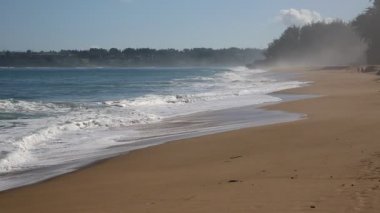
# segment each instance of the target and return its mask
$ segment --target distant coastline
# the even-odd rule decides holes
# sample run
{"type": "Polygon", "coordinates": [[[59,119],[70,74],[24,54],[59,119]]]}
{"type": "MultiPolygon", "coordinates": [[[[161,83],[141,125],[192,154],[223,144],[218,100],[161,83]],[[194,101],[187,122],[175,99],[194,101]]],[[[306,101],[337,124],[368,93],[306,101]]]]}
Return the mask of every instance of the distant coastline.
{"type": "Polygon", "coordinates": [[[8,51],[0,51],[0,67],[181,67],[224,66],[228,66],[245,65],[264,58],[262,49],[248,48],[243,49],[237,48],[220,49],[198,48],[180,50],[172,49],[158,49],[142,48],[138,49],[128,48],[122,50],[115,48],[108,49],[92,48],[88,50],[76,50],[44,51],[36,52],[29,50],[24,52],[8,51]]]}

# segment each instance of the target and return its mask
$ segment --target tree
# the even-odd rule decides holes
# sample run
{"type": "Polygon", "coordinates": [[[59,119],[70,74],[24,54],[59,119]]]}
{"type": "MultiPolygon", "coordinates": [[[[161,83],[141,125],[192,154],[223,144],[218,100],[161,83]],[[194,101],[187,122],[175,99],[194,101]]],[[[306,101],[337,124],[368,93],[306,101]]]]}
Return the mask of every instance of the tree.
{"type": "Polygon", "coordinates": [[[56,52],[52,51],[44,52],[34,52],[30,51],[24,52],[8,52],[0,53],[0,66],[88,66],[117,66],[121,67],[140,66],[203,66],[244,65],[262,57],[262,51],[258,49],[241,49],[237,48],[223,49],[216,49],[200,48],[180,50],[172,49],[163,49],[159,50],[147,48],[141,48],[137,49],[131,48],[127,48],[122,51],[116,48],[112,48],[108,50],[97,48],[92,48],[88,50],[63,50],[56,52]]]}
{"type": "Polygon", "coordinates": [[[122,52],[118,49],[116,48],[113,48],[109,49],[109,54],[114,57],[116,57],[120,55],[121,53],[122,52]]]}
{"type": "Polygon", "coordinates": [[[380,0],[373,0],[373,6],[369,8],[364,12],[357,17],[352,23],[352,24],[360,35],[366,41],[368,45],[367,56],[368,63],[376,64],[380,64],[380,6],[380,0]]]}
{"type": "Polygon", "coordinates": [[[347,24],[341,21],[335,21],[331,23],[319,22],[299,27],[293,26],[286,29],[280,37],[269,44],[265,54],[267,63],[283,63],[305,65],[338,65],[358,63],[362,62],[363,56],[366,46],[357,35],[349,24],[347,24]]]}
{"type": "Polygon", "coordinates": [[[268,60],[275,60],[280,58],[284,59],[287,58],[294,57],[295,53],[299,46],[300,36],[300,28],[295,26],[293,26],[286,29],[279,39],[274,40],[272,43],[270,43],[267,49],[264,53],[268,60]]]}

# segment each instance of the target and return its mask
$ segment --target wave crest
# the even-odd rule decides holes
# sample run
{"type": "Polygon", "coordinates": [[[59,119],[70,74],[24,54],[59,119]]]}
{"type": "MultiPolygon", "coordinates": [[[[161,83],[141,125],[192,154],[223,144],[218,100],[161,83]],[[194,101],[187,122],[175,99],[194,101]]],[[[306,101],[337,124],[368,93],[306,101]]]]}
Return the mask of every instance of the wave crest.
{"type": "Polygon", "coordinates": [[[4,100],[0,100],[0,111],[2,112],[13,113],[17,112],[18,113],[33,113],[40,112],[44,113],[49,112],[63,112],[69,110],[69,107],[62,104],[60,105],[52,103],[35,102],[31,101],[27,101],[11,99],[6,99],[4,100]]]}

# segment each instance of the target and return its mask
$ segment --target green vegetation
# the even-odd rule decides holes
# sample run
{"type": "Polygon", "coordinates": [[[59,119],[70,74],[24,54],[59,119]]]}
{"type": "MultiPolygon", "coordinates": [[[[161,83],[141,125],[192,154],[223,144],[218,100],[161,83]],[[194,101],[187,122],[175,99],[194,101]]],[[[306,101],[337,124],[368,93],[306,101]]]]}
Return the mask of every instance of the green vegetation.
{"type": "Polygon", "coordinates": [[[7,67],[78,67],[97,66],[106,67],[110,66],[119,67],[163,66],[221,66],[244,65],[251,62],[256,59],[263,59],[262,51],[258,49],[241,49],[237,48],[221,49],[198,48],[181,50],[169,49],[158,50],[154,49],[144,48],[137,49],[129,48],[122,50],[114,48],[107,50],[105,49],[93,48],[89,50],[62,50],[58,52],[53,51],[47,52],[34,52],[30,51],[22,52],[14,52],[6,51],[0,52],[0,66],[7,67]]]}
{"type": "Polygon", "coordinates": [[[363,64],[367,63],[372,64],[380,64],[380,0],[373,0],[373,5],[361,14],[350,23],[345,23],[341,21],[335,21],[331,23],[326,23],[322,22],[310,24],[305,26],[294,26],[287,28],[279,38],[270,43],[265,53],[266,59],[255,64],[258,65],[288,64],[305,65],[342,65],[363,64]]]}
{"type": "Polygon", "coordinates": [[[293,26],[286,29],[279,39],[274,40],[268,47],[265,53],[268,62],[314,65],[336,65],[354,63],[360,63],[364,61],[364,53],[366,46],[361,40],[350,25],[340,21],[335,21],[331,23],[315,23],[299,27],[293,26]]]}
{"type": "Polygon", "coordinates": [[[368,45],[367,56],[368,63],[373,64],[380,64],[380,0],[373,0],[373,6],[369,8],[364,12],[357,17],[352,23],[357,32],[361,35],[368,45]]]}

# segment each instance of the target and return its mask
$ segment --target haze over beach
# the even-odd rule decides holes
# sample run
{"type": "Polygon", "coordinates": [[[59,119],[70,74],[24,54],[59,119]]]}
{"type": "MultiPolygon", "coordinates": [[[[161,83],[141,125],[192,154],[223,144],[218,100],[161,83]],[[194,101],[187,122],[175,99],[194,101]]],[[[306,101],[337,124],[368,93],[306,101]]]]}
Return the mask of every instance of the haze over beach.
{"type": "Polygon", "coordinates": [[[380,212],[380,131],[380,98],[380,0],[297,1],[215,0],[176,1],[172,0],[52,1],[0,0],[0,208],[0,212],[81,212],[345,212],[380,212]]]}

